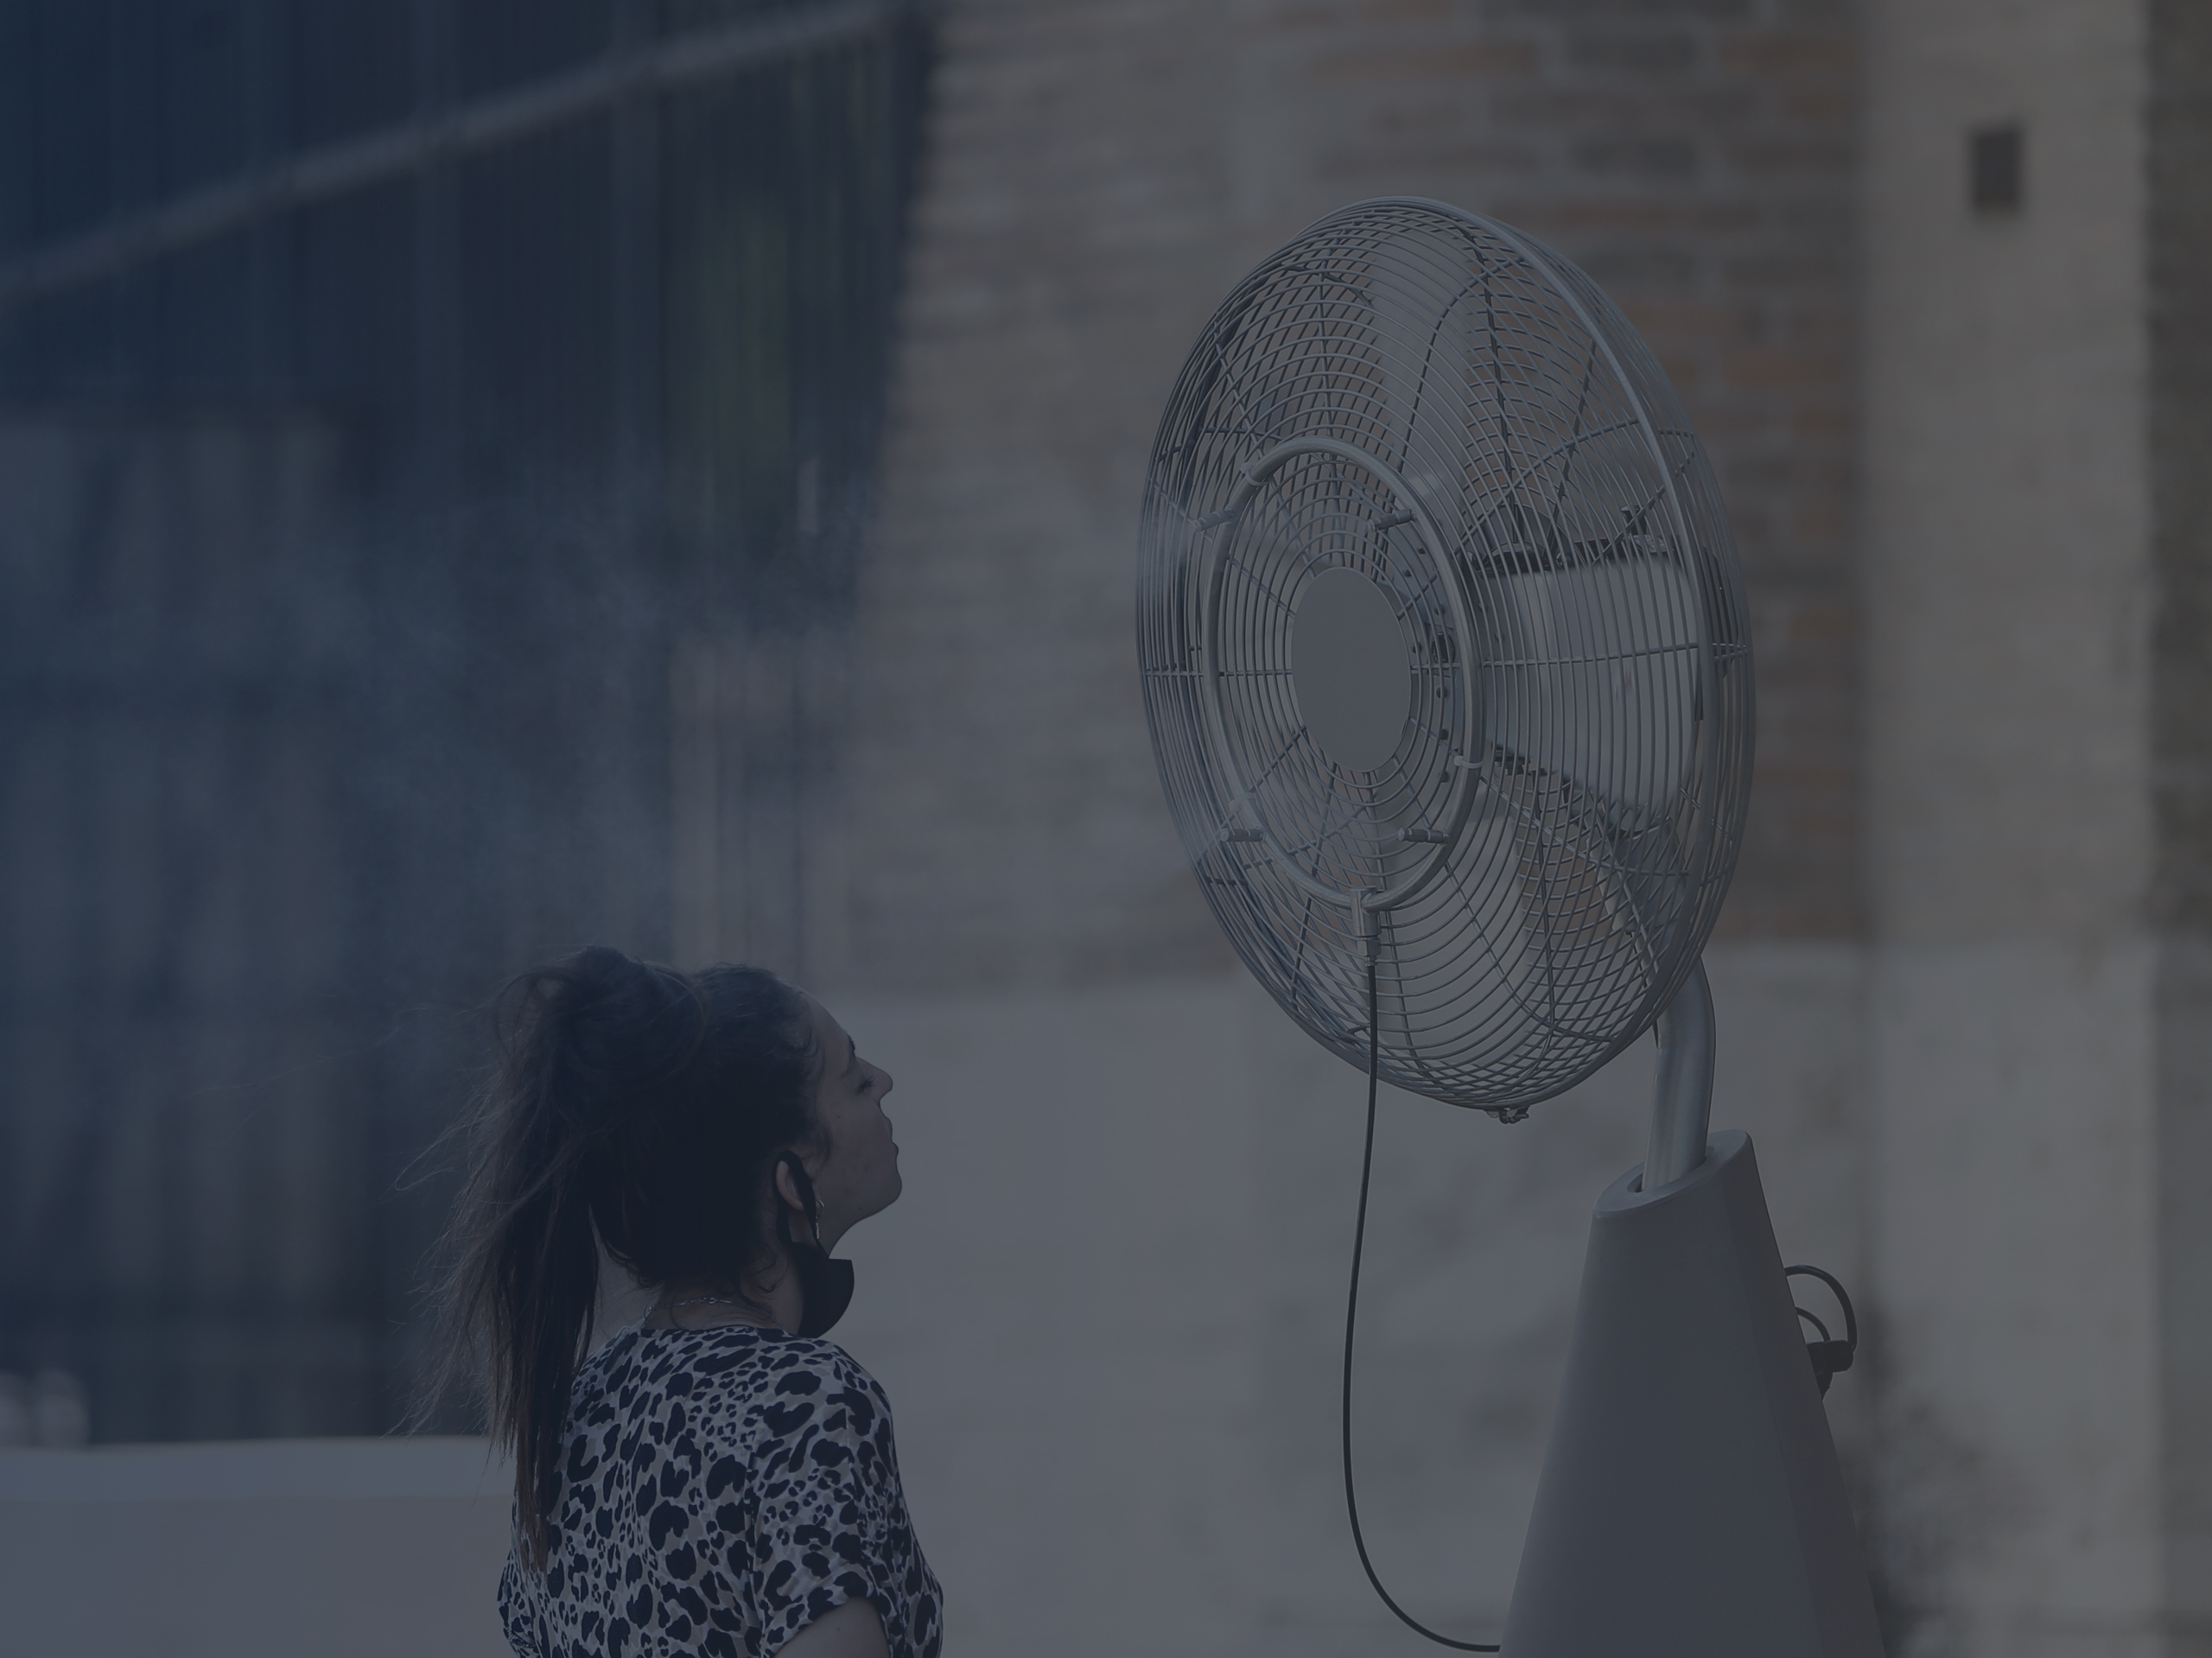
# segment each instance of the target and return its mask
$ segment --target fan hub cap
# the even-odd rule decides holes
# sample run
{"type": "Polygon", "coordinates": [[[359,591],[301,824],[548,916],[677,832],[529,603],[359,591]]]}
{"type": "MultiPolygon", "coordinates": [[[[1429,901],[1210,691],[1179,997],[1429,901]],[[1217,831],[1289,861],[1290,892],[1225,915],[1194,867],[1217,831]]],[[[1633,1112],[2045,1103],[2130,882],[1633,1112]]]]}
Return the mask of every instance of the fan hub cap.
{"type": "Polygon", "coordinates": [[[1386,764],[1398,749],[1410,711],[1414,681],[1396,605],[1382,589],[1357,569],[1338,566],[1322,571],[1307,584],[1298,602],[1292,655],[1293,679],[1306,732],[1323,754],[1338,765],[1355,772],[1372,771],[1386,764]]]}

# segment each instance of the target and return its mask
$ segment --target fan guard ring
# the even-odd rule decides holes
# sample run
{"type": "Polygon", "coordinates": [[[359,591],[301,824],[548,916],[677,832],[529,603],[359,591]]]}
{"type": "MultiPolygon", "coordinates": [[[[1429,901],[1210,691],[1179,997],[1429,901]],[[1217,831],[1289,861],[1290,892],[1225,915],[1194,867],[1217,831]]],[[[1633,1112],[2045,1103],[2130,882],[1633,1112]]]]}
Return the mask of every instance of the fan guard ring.
{"type": "MultiPolygon", "coordinates": [[[[1329,437],[1306,437],[1285,441],[1249,466],[1230,505],[1193,527],[1224,533],[1212,537],[1198,582],[1207,600],[1199,655],[1205,665],[1206,696],[1202,700],[1217,763],[1236,786],[1243,810],[1285,873],[1317,899],[1346,907],[1356,918],[1379,914],[1414,898],[1441,872],[1445,851],[1467,814],[1475,763],[1454,750],[1446,762],[1449,796],[1436,824],[1408,825],[1396,830],[1411,855],[1411,868],[1390,872],[1394,879],[1373,889],[1332,883],[1303,867],[1298,851],[1284,845],[1271,830],[1240,770],[1225,728],[1221,682],[1226,652],[1220,643],[1221,590],[1229,564],[1222,543],[1259,491],[1290,461],[1304,455],[1328,455],[1362,469],[1379,480],[1402,508],[1421,551],[1440,570],[1433,584],[1447,594],[1454,655],[1464,661],[1464,643],[1472,637],[1461,586],[1433,549],[1446,543],[1411,486],[1388,464],[1350,444],[1329,437]]],[[[1460,711],[1444,732],[1478,730],[1472,676],[1460,671],[1460,711]]],[[[1321,569],[1357,569],[1351,563],[1330,563],[1321,569]]],[[[1450,697],[1449,689],[1439,687],[1440,697],[1450,697]]]]}

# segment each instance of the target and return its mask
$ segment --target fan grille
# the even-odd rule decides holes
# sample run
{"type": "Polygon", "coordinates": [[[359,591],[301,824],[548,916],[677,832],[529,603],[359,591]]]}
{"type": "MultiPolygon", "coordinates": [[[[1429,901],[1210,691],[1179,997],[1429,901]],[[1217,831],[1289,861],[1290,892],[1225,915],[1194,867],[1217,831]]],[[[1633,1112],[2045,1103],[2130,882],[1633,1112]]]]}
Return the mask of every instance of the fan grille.
{"type": "Polygon", "coordinates": [[[1429,201],[1364,202],[1321,219],[1247,276],[1207,324],[1170,398],[1151,460],[1142,524],[1138,632],[1146,706],[1165,790],[1206,899],[1241,956],[1284,1008],[1324,1045],[1364,1066],[1368,950],[1378,962],[1381,1070],[1397,1086],[1512,1117],[1586,1077],[1649,1026],[1702,949],[1732,868],[1747,794],[1752,722],[1751,668],[1738,564],[1711,468],[1663,373],[1618,309],[1572,264],[1505,226],[1429,201]],[[1300,702],[1336,692],[1316,668],[1327,613],[1367,583],[1388,603],[1378,729],[1388,755],[1330,751],[1300,702]],[[1408,711],[1393,746],[1399,651],[1408,711]]]}

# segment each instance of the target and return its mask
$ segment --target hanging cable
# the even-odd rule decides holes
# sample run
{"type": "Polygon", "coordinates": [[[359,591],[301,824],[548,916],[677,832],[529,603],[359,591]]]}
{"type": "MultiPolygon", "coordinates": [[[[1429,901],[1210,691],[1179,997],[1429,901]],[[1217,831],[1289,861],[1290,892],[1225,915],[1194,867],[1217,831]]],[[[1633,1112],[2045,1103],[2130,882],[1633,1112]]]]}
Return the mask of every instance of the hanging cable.
{"type": "Polygon", "coordinates": [[[1366,1125],[1346,1321],[1342,1388],[1342,1448],[1345,1496],[1351,1531],[1359,1560],[1375,1592],[1399,1620],[1428,1640],[1457,1651],[1497,1653],[1500,1646],[1458,1641],[1429,1629],[1404,1610],[1384,1587],[1371,1562],[1364,1543],[1357,1510],[1352,1459],[1351,1401],[1357,1307],[1375,1135],[1379,1075],[1379,1021],[1376,962],[1370,955],[1366,971],[1369,1058],[1366,1125]]]}

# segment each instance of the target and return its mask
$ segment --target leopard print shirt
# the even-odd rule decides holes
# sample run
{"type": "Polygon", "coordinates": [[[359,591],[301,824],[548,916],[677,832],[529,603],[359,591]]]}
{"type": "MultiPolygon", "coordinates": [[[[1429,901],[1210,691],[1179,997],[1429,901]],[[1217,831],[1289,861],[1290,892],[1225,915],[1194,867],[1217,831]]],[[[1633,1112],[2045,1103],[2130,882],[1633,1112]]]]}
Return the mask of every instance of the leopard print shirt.
{"type": "Polygon", "coordinates": [[[519,1658],[674,1658],[677,1655],[766,1658],[814,1618],[853,1598],[869,1599],[880,1613],[892,1658],[938,1658],[942,1593],[913,1537],[898,1470],[887,1401],[879,1385],[836,1344],[749,1324],[695,1330],[626,1330],[584,1363],[575,1384],[553,1512],[558,1515],[545,1571],[534,1572],[513,1552],[499,1581],[499,1604],[507,1639],[519,1658]]]}

